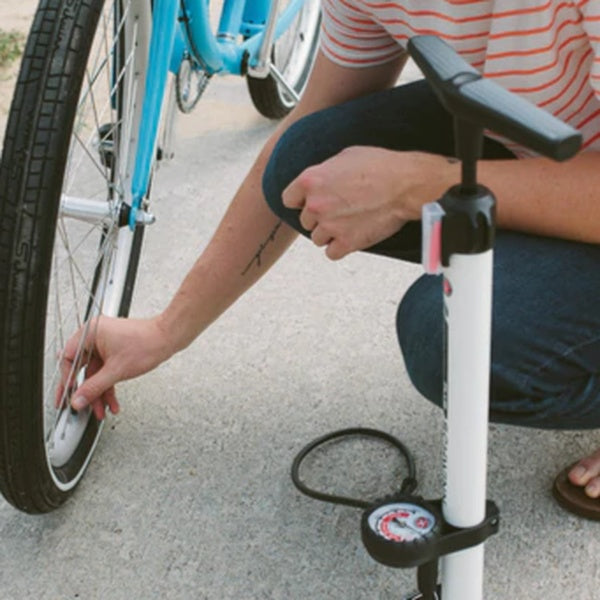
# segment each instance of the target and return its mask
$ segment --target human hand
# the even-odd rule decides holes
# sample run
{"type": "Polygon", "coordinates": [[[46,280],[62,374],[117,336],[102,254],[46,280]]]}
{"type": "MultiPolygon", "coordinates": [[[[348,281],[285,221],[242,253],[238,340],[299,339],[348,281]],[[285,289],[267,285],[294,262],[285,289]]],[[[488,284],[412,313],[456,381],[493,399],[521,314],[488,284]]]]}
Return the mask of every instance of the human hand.
{"type": "Polygon", "coordinates": [[[107,408],[115,415],[119,410],[119,404],[115,394],[115,384],[120,381],[133,378],[149,371],[171,356],[172,352],[168,346],[166,333],[157,319],[140,320],[111,318],[102,316],[81,327],[66,343],[60,362],[61,380],[56,392],[55,400],[57,408],[64,402],[70,402],[74,410],[81,410],[89,405],[98,419],[103,420],[107,408]],[[85,379],[75,390],[77,375],[85,366],[85,379]]]}
{"type": "Polygon", "coordinates": [[[301,210],[300,221],[303,227],[311,232],[311,239],[318,246],[327,246],[325,255],[334,260],[339,259],[354,251],[367,248],[387,238],[397,232],[407,221],[420,219],[423,204],[438,199],[449,186],[459,180],[457,165],[451,163],[444,157],[418,152],[398,152],[380,148],[353,146],[320,164],[307,168],[283,191],[283,203],[286,207],[301,210]]]}

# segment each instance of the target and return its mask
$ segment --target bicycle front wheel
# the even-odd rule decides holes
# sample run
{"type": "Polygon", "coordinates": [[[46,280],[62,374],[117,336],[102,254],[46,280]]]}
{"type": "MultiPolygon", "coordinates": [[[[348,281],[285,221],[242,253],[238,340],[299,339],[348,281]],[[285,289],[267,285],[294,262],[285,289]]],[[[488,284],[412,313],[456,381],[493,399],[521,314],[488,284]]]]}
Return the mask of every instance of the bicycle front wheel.
{"type": "MultiPolygon", "coordinates": [[[[321,16],[319,0],[306,0],[290,26],[274,44],[272,56],[272,62],[292,89],[300,96],[305,87],[316,56],[321,16]]],[[[246,77],[248,88],[253,104],[260,113],[267,118],[276,119],[282,118],[289,113],[295,104],[295,100],[283,86],[271,75],[263,79],[250,76],[246,77]]]]}
{"type": "MultiPolygon", "coordinates": [[[[13,506],[30,513],[48,512],[63,503],[80,481],[98,441],[102,426],[89,410],[77,414],[69,409],[67,394],[56,400],[61,353],[67,339],[80,327],[89,328],[90,319],[100,314],[125,317],[129,310],[142,239],[142,228],[132,231],[125,225],[140,117],[151,22],[151,0],[42,0],[28,39],[8,123],[0,171],[0,421],[0,491],[13,506]]],[[[73,379],[80,381],[85,377],[86,357],[80,350],[73,379]]]]}

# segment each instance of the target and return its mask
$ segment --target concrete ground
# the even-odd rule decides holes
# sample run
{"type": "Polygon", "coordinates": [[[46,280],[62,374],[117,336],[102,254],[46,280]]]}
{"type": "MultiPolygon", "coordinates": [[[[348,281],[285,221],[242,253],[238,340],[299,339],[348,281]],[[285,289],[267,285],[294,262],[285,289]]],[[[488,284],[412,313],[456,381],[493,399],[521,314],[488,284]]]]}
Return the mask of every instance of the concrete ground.
{"type": "MultiPolygon", "coordinates": [[[[334,429],[359,425],[379,428],[401,437],[416,454],[421,493],[429,498],[442,495],[442,414],[417,395],[406,377],[395,339],[394,324],[397,301],[421,270],[389,260],[356,254],[334,265],[305,240],[299,240],[268,276],[187,350],[151,374],[119,386],[122,414],[110,418],[89,471],[71,501],[52,514],[35,517],[21,514],[0,499],[0,600],[144,600],[149,598],[227,600],[334,600],[397,599],[414,588],[414,573],[388,569],[372,561],[361,546],[358,510],[325,504],[301,496],[292,485],[288,472],[294,455],[308,440],[334,429]]],[[[597,433],[556,433],[492,426],[489,459],[489,496],[501,506],[502,531],[486,545],[485,600],[524,598],[533,600],[600,599],[600,526],[570,516],[554,504],[549,491],[554,473],[599,442],[597,433]]],[[[210,236],[242,176],[273,127],[253,111],[241,80],[214,80],[193,116],[181,119],[177,159],[158,174],[154,211],[159,222],[148,230],[133,310],[135,316],[151,315],[163,307],[210,236]]],[[[372,499],[390,492],[402,474],[402,462],[380,444],[360,441],[334,447],[307,463],[305,476],[317,485],[372,499]]]]}

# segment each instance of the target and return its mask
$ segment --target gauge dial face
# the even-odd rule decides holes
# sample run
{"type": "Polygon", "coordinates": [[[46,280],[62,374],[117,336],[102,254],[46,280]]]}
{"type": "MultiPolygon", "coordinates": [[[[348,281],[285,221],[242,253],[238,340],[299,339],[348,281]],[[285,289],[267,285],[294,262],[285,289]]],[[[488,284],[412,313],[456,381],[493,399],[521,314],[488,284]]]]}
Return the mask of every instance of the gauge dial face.
{"type": "Polygon", "coordinates": [[[401,502],[382,505],[376,509],[368,516],[368,522],[370,529],[384,539],[395,542],[412,542],[428,535],[436,525],[436,518],[430,511],[416,504],[401,502]]]}

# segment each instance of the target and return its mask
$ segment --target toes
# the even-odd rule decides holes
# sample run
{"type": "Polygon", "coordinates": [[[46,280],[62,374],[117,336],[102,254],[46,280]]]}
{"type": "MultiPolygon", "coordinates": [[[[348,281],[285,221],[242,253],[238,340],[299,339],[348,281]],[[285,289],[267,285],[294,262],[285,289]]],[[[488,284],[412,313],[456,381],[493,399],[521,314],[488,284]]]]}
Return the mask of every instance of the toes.
{"type": "Polygon", "coordinates": [[[595,477],[586,485],[585,489],[586,495],[592,498],[600,498],[600,477],[595,477]]]}
{"type": "Polygon", "coordinates": [[[568,476],[571,482],[576,485],[585,485],[589,480],[587,473],[587,468],[581,463],[579,463],[569,471],[568,476]]]}
{"type": "Polygon", "coordinates": [[[569,472],[569,479],[576,485],[588,485],[595,488],[598,484],[598,495],[600,495],[600,449],[593,454],[579,461],[569,472]]]}

